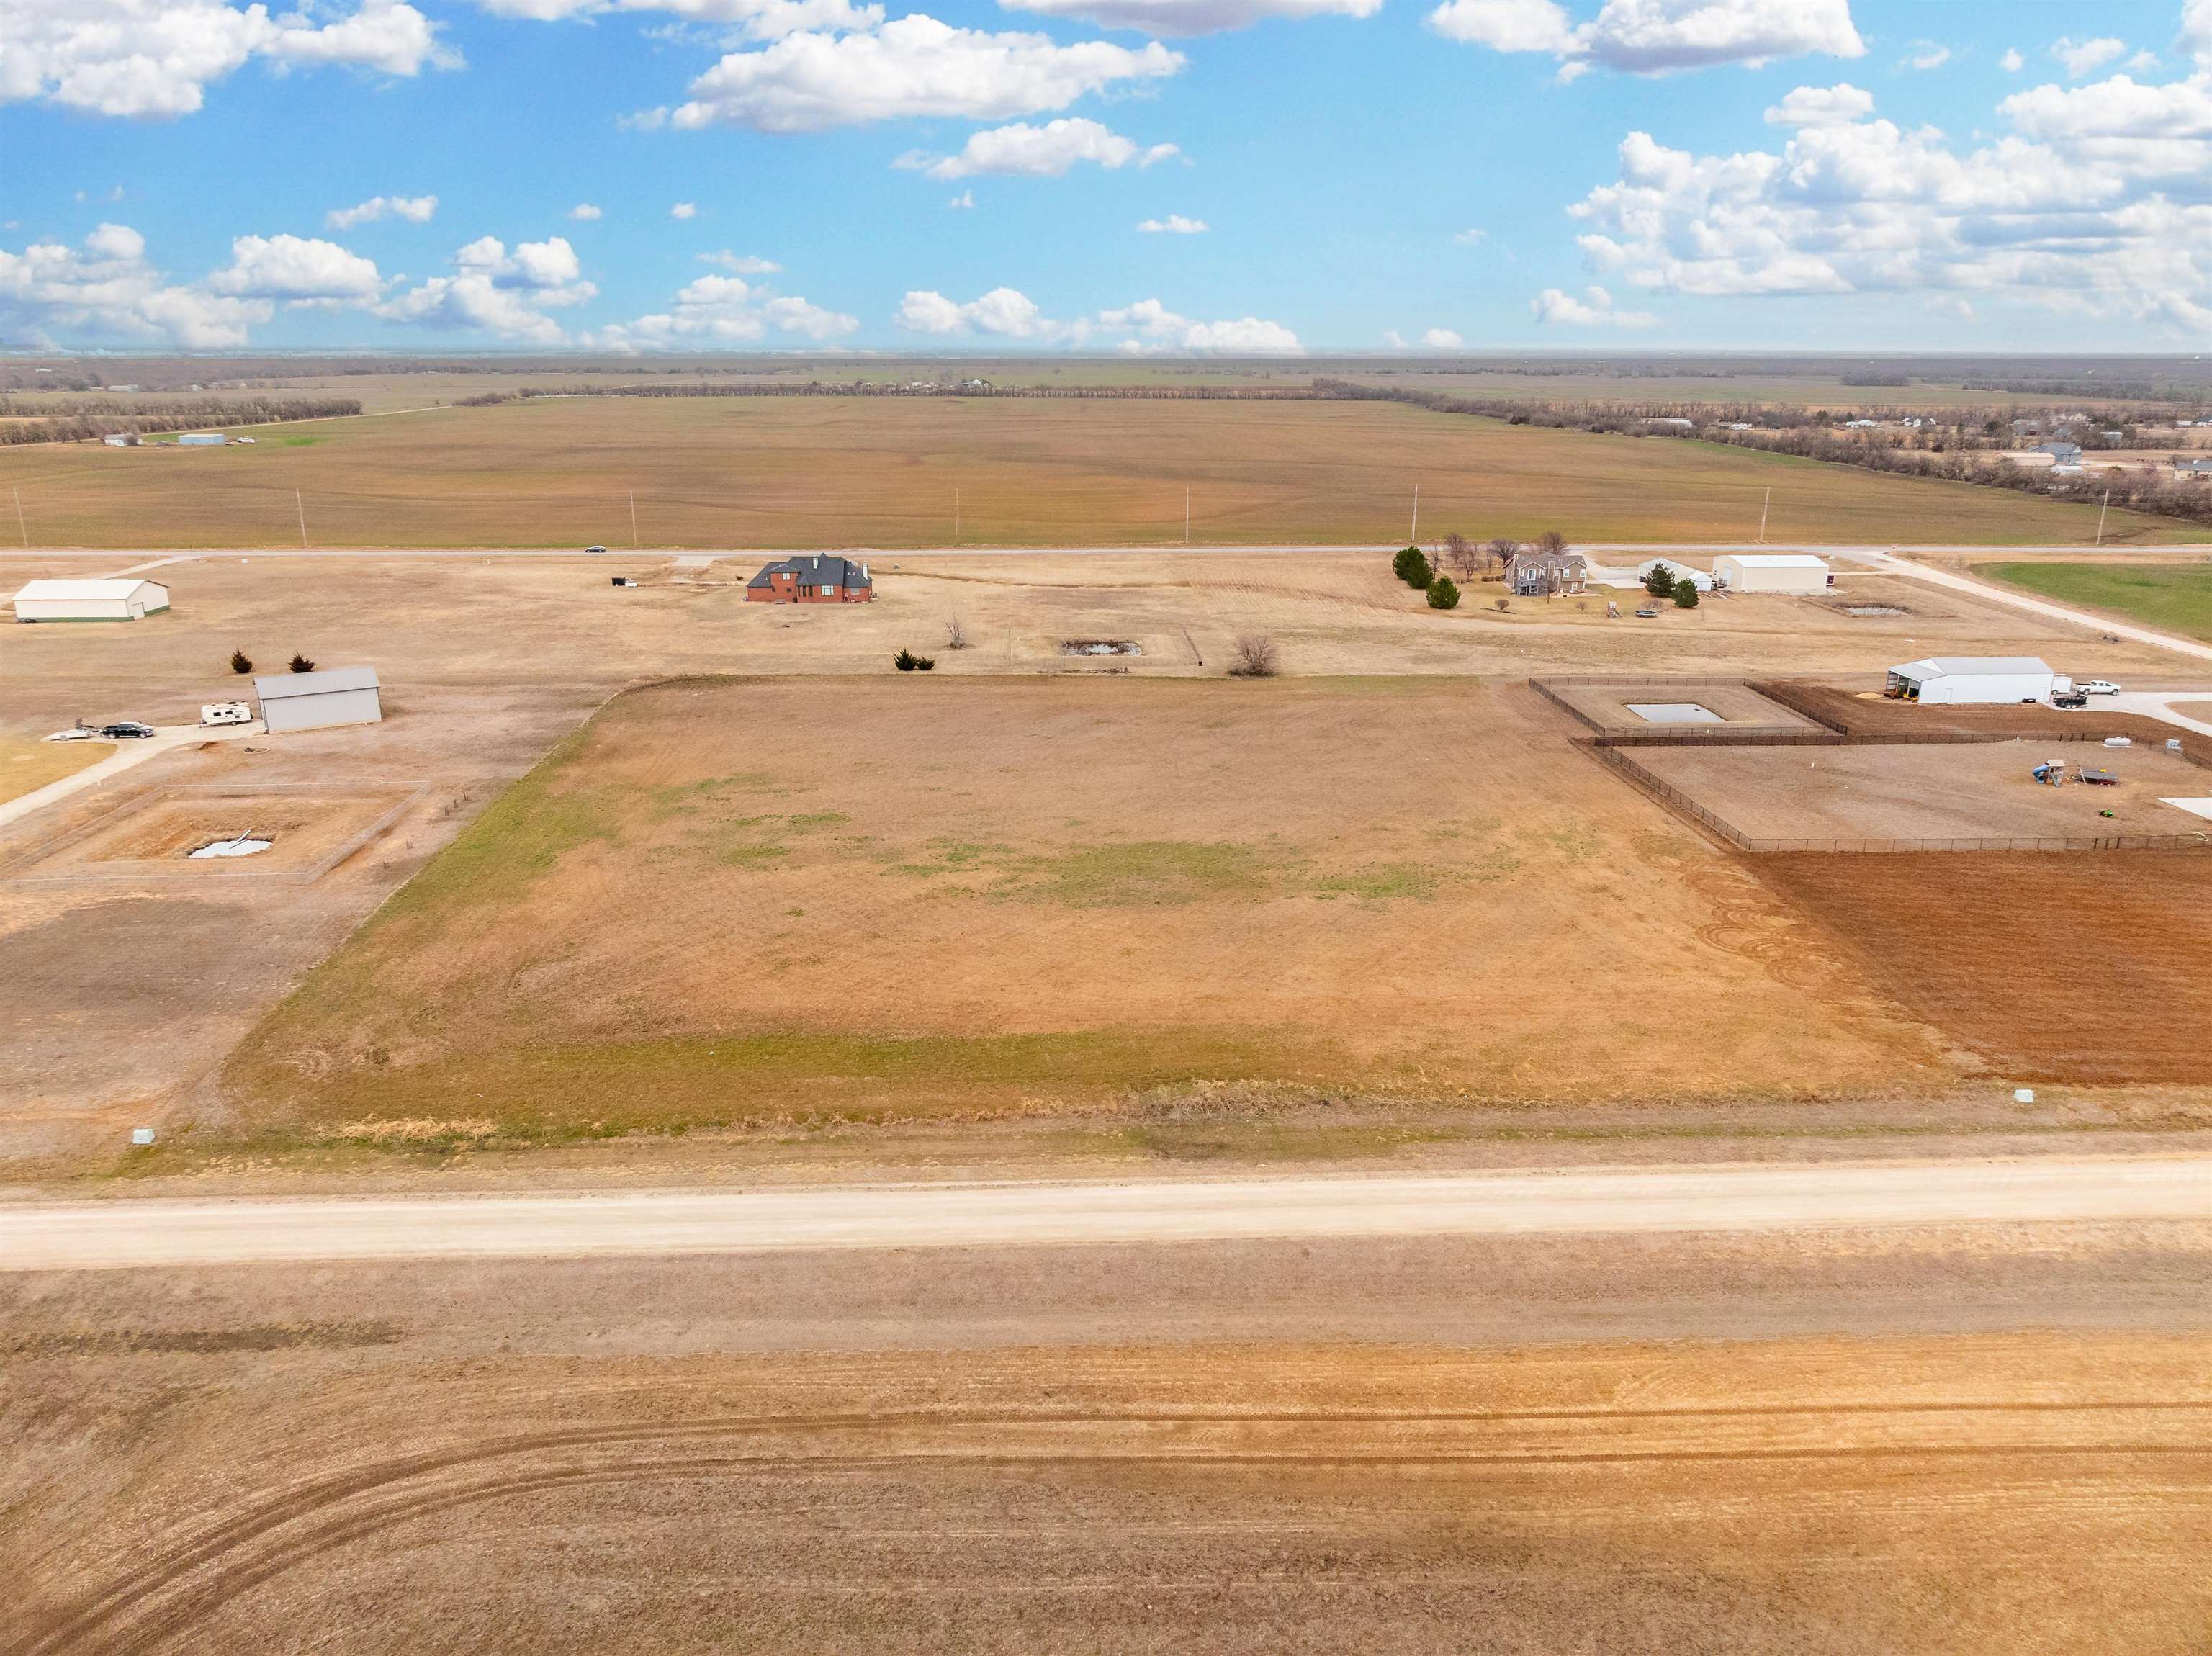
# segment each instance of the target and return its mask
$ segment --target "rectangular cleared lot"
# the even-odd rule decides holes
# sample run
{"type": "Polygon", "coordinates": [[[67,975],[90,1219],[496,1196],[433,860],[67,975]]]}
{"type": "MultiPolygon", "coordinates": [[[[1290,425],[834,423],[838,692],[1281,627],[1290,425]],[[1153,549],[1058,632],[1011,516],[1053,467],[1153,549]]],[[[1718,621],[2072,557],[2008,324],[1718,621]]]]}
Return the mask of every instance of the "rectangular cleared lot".
{"type": "Polygon", "coordinates": [[[1639,748],[1626,757],[1761,848],[1769,841],[1827,841],[2071,840],[2189,834],[2198,826],[2187,814],[2163,803],[2160,797],[2203,792],[2212,773],[2157,749],[2106,749],[2096,744],[2016,742],[1958,744],[1734,748],[1639,748]],[[2107,770],[2118,779],[2112,786],[2039,784],[2031,773],[2047,758],[2063,761],[2070,779],[2081,765],[2107,770]]]}

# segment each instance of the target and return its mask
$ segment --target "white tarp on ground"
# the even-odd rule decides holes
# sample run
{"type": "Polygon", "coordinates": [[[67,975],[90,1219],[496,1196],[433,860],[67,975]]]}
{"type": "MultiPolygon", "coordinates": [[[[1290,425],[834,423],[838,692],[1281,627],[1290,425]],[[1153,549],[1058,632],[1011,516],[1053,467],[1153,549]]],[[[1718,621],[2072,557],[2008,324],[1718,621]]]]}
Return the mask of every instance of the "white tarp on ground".
{"type": "Polygon", "coordinates": [[[2212,798],[2165,798],[2161,802],[2208,819],[2212,819],[2212,798]]]}
{"type": "Polygon", "coordinates": [[[1705,724],[1718,725],[1727,722],[1723,717],[1699,704],[1692,703],[1626,703],[1628,708],[1647,722],[1663,725],[1705,724]]]}

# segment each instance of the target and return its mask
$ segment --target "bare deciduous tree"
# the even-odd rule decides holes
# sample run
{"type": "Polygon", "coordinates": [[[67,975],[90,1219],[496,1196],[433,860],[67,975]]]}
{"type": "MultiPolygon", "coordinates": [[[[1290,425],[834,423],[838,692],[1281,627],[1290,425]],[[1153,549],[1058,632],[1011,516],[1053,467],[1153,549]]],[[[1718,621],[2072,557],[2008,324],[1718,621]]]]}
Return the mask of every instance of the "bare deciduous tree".
{"type": "Polygon", "coordinates": [[[1568,549],[1568,541],[1563,533],[1556,530],[1547,530],[1537,537],[1534,545],[1540,553],[1552,555],[1564,555],[1568,549]]]}
{"type": "Polygon", "coordinates": [[[1251,678],[1273,676],[1279,671],[1279,653],[1272,638],[1263,635],[1244,635],[1237,640],[1234,661],[1228,670],[1230,676],[1251,678]]]}
{"type": "Polygon", "coordinates": [[[1462,535],[1455,531],[1445,537],[1443,549],[1442,560],[1451,573],[1463,581],[1470,578],[1475,570],[1477,554],[1473,544],[1462,535]]]}
{"type": "Polygon", "coordinates": [[[947,648],[957,652],[969,647],[969,643],[961,618],[955,615],[946,619],[947,648]]]}
{"type": "Polygon", "coordinates": [[[1519,543],[1511,537],[1498,537],[1486,542],[1484,549],[1488,557],[1502,568],[1508,565],[1519,549],[1519,543]]]}

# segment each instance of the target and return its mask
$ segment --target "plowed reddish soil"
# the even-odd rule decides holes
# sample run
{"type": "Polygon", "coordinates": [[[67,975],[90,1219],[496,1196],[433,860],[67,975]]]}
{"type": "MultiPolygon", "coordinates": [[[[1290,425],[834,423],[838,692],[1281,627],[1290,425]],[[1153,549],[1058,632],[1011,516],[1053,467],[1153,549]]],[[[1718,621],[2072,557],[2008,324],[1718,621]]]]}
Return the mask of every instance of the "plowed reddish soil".
{"type": "Polygon", "coordinates": [[[1761,878],[1844,942],[1889,995],[2004,1074],[2031,1081],[2198,1083],[2212,1078],[2212,852],[2110,852],[2037,853],[1774,854],[1745,859],[1761,878]]]}

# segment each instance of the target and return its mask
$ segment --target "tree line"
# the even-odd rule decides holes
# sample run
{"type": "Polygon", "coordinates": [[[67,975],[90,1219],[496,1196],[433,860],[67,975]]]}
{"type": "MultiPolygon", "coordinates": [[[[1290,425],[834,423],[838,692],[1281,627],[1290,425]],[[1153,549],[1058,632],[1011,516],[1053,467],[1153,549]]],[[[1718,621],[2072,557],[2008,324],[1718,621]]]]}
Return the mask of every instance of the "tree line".
{"type": "Polygon", "coordinates": [[[249,398],[208,397],[152,404],[120,397],[80,399],[65,416],[46,413],[42,406],[0,394],[0,446],[94,440],[111,434],[139,434],[356,416],[362,413],[361,401],[352,398],[249,398]]]}

